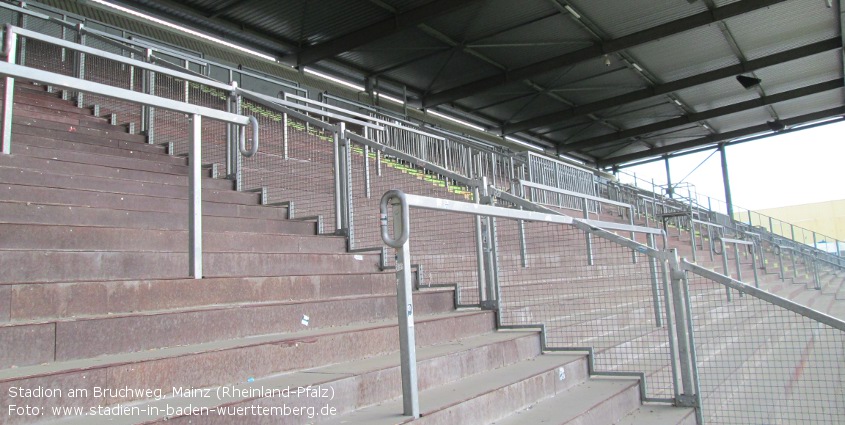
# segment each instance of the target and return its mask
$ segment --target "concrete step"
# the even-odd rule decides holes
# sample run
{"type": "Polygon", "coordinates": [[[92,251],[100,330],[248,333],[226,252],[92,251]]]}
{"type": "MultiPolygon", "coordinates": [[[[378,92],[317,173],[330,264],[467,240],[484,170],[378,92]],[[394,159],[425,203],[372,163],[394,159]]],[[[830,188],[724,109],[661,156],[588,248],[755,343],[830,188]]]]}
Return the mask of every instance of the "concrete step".
{"type": "MultiPolygon", "coordinates": [[[[85,252],[180,252],[186,249],[188,235],[187,231],[172,231],[113,228],[66,226],[0,224],[0,252],[9,251],[49,250],[54,251],[85,252]]],[[[334,254],[345,253],[346,243],[345,238],[328,236],[271,234],[235,232],[203,232],[203,252],[284,253],[321,253],[334,254]]]]}
{"type": "Polygon", "coordinates": [[[555,396],[534,405],[527,409],[515,412],[502,420],[493,422],[498,425],[537,424],[542,423],[546,424],[573,425],[613,424],[640,406],[637,380],[633,379],[598,377],[591,377],[588,381],[555,396]]]}
{"type": "MultiPolygon", "coordinates": [[[[157,230],[187,230],[188,226],[187,210],[182,214],[148,211],[121,210],[95,207],[83,207],[0,201],[0,223],[21,224],[61,225],[70,226],[123,228],[157,230]]],[[[204,214],[203,230],[209,232],[238,232],[284,234],[311,235],[316,234],[316,223],[309,221],[295,221],[276,219],[239,217],[235,218],[213,216],[204,214]]]]}
{"type": "MultiPolygon", "coordinates": [[[[0,166],[8,168],[23,169],[66,175],[72,175],[93,177],[116,178],[139,182],[145,182],[187,186],[188,182],[187,171],[178,174],[139,170],[126,169],[107,165],[101,165],[86,163],[67,162],[48,158],[40,158],[13,154],[11,155],[0,155],[0,166]]],[[[234,189],[234,181],[222,179],[211,179],[211,169],[203,169],[203,177],[208,179],[203,181],[203,187],[229,190],[234,189]]]]}
{"type": "MultiPolygon", "coordinates": [[[[188,186],[143,182],[136,182],[119,178],[81,176],[57,174],[38,171],[0,167],[0,185],[8,187],[13,185],[24,187],[63,189],[69,196],[79,198],[82,202],[68,204],[80,206],[88,205],[90,201],[84,201],[102,194],[106,195],[117,194],[162,198],[177,200],[186,206],[189,193],[188,186]]],[[[202,197],[204,201],[248,205],[259,205],[261,194],[254,192],[239,192],[229,189],[202,188],[202,197]]],[[[26,202],[40,203],[47,202],[51,203],[52,197],[38,198],[33,192],[32,196],[26,197],[26,202]]],[[[202,179],[201,184],[208,181],[215,186],[221,185],[212,179],[202,179]]],[[[114,205],[113,209],[118,209],[119,205],[114,205]]]]}
{"type": "MultiPolygon", "coordinates": [[[[336,375],[312,373],[306,369],[347,362],[357,366],[362,359],[385,356],[395,365],[399,346],[397,327],[393,320],[382,320],[369,323],[322,329],[307,329],[287,334],[272,334],[93,358],[0,370],[0,403],[11,404],[9,388],[13,386],[63,388],[63,395],[39,400],[46,406],[82,406],[86,408],[111,405],[146,398],[132,395],[119,395],[102,398],[90,396],[94,386],[105,388],[147,388],[169,394],[173,388],[205,388],[222,385],[233,386],[255,378],[257,384],[264,384],[267,388],[298,387],[302,378],[316,378],[318,383],[333,380],[336,375]],[[68,397],[68,388],[87,388],[90,397],[68,397]],[[286,383],[262,383],[261,377],[281,379],[286,383]],[[303,370],[292,374],[277,374],[303,370]]],[[[443,345],[432,349],[433,355],[467,351],[467,355],[457,355],[468,360],[457,363],[449,361],[449,355],[433,363],[433,373],[460,370],[460,365],[467,365],[463,373],[473,373],[476,359],[490,358],[487,362],[476,364],[479,369],[532,356],[538,351],[537,333],[519,333],[500,338],[496,348],[487,337],[495,327],[492,314],[487,311],[418,316],[416,323],[418,347],[443,345]],[[463,349],[453,341],[480,336],[481,340],[463,349]]],[[[366,397],[363,392],[344,386],[338,397],[366,397]]],[[[385,373],[367,377],[367,381],[390,376],[393,381],[397,374],[394,366],[385,373]]],[[[9,423],[27,423],[27,417],[20,417],[9,423]]],[[[382,392],[373,385],[367,387],[377,395],[382,392]]],[[[88,424],[93,417],[74,418],[88,424]]],[[[396,391],[393,385],[384,385],[391,391],[396,391]]],[[[176,405],[181,401],[165,398],[176,405]]],[[[215,398],[203,399],[207,402],[215,402],[215,398]]]]}
{"type": "Polygon", "coordinates": [[[178,165],[187,165],[187,158],[168,155],[164,152],[151,152],[144,150],[118,146],[114,139],[101,138],[102,136],[82,134],[76,134],[76,130],[67,135],[59,132],[43,130],[34,128],[22,128],[14,130],[12,140],[13,146],[19,145],[34,146],[53,149],[63,149],[100,155],[125,157],[178,165]],[[87,143],[89,139],[98,140],[102,143],[87,143]],[[107,145],[112,143],[114,146],[107,145]]]}
{"type": "MultiPolygon", "coordinates": [[[[187,252],[101,252],[97,251],[77,252],[42,250],[38,251],[5,251],[0,254],[0,280],[7,283],[48,282],[59,282],[89,280],[93,281],[184,278],[189,273],[187,252]]],[[[368,273],[378,271],[379,256],[370,254],[361,255],[343,254],[208,252],[203,255],[203,277],[236,277],[287,276],[317,274],[368,273]]]]}
{"type": "Polygon", "coordinates": [[[125,170],[131,170],[187,176],[189,171],[187,165],[168,164],[162,162],[115,156],[99,155],[86,152],[79,152],[35,146],[12,144],[11,151],[14,156],[25,156],[45,159],[57,162],[67,162],[117,168],[125,170]]]}
{"type": "Polygon", "coordinates": [[[102,130],[117,133],[122,133],[131,136],[127,132],[127,128],[123,126],[112,125],[104,118],[96,117],[90,114],[91,109],[88,109],[89,114],[83,115],[75,113],[57,110],[44,109],[37,106],[33,106],[25,104],[18,104],[17,101],[13,110],[13,115],[17,116],[63,124],[68,127],[79,127],[89,130],[102,130]]]}
{"type": "Polygon", "coordinates": [[[121,126],[113,126],[109,124],[109,130],[87,126],[72,126],[67,124],[15,115],[13,122],[13,134],[26,135],[32,137],[53,138],[69,142],[99,146],[134,150],[142,152],[168,155],[165,146],[152,144],[148,144],[146,137],[142,135],[125,133],[126,129],[121,126]]]}
{"type": "Polygon", "coordinates": [[[642,406],[629,414],[614,425],[653,425],[657,424],[664,425],[697,425],[694,408],[683,408],[660,404],[649,403],[642,406]]]}
{"type": "MultiPolygon", "coordinates": [[[[296,302],[266,303],[245,303],[222,306],[199,307],[187,310],[158,310],[120,315],[95,316],[51,321],[19,322],[0,325],[0,341],[8,342],[0,352],[0,368],[17,367],[55,361],[64,361],[113,354],[136,352],[182,345],[197,344],[258,335],[295,332],[307,328],[328,328],[346,324],[363,323],[396,317],[396,295],[364,295],[360,296],[296,302]],[[20,350],[10,349],[25,335],[31,347],[26,356],[21,358],[20,350]]],[[[454,309],[452,291],[441,290],[414,293],[415,311],[422,315],[450,312],[454,309]]]]}
{"type": "MultiPolygon", "coordinates": [[[[77,190],[73,189],[59,189],[34,186],[14,185],[0,185],[0,201],[11,203],[28,203],[36,202],[43,205],[49,205],[69,207],[84,207],[110,209],[124,211],[143,211],[167,213],[177,215],[187,215],[188,204],[186,199],[167,198],[163,197],[77,190]]],[[[288,207],[281,206],[244,205],[240,204],[205,200],[202,204],[203,214],[209,216],[240,218],[267,219],[286,219],[288,215],[288,207]]],[[[209,193],[213,194],[216,189],[210,189],[209,193]]],[[[209,183],[215,179],[208,179],[209,183]]]]}
{"type": "Polygon", "coordinates": [[[337,297],[395,294],[396,279],[393,273],[317,274],[305,276],[283,276],[232,278],[110,281],[92,281],[14,284],[0,285],[0,305],[9,307],[5,315],[0,316],[0,322],[46,321],[87,316],[99,316],[158,310],[187,309],[208,306],[219,306],[244,303],[304,302],[337,297]]]}
{"type": "Polygon", "coordinates": [[[526,408],[536,402],[564,392],[583,382],[587,376],[585,357],[571,354],[546,353],[541,356],[463,379],[459,381],[420,392],[420,405],[421,417],[416,420],[402,415],[402,400],[397,399],[320,422],[326,424],[363,423],[377,425],[385,424],[428,423],[478,424],[495,422],[516,411],[526,408]]]}

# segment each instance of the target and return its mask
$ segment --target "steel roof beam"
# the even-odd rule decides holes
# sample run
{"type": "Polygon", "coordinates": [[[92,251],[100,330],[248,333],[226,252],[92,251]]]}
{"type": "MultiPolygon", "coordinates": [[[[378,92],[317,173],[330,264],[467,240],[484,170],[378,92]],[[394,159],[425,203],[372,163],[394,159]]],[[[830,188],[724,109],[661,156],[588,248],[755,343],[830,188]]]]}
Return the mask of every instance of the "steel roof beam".
{"type": "Polygon", "coordinates": [[[597,147],[607,143],[638,136],[719,117],[749,110],[807,96],[813,95],[845,86],[845,81],[837,77],[837,79],[793,90],[766,96],[705,111],[687,114],[675,118],[633,128],[605,135],[589,138],[561,146],[557,150],[561,154],[586,148],[597,147]]]}
{"type": "MultiPolygon", "coordinates": [[[[614,157],[605,158],[597,160],[597,166],[602,168],[678,151],[688,149],[714,144],[725,141],[764,133],[772,131],[767,124],[761,124],[743,129],[720,133],[684,142],[652,149],[640,152],[614,157]]],[[[816,121],[845,114],[845,106],[825,110],[781,120],[781,122],[788,126],[802,124],[807,122],[816,121]]]]}
{"type": "Polygon", "coordinates": [[[612,40],[597,43],[589,47],[545,60],[490,77],[442,91],[428,96],[424,99],[423,106],[428,108],[470,96],[510,82],[531,78],[562,67],[568,66],[588,60],[600,58],[605,55],[687,31],[729,18],[747,13],[779,3],[786,0],[743,0],[651,28],[612,40]]]}
{"type": "Polygon", "coordinates": [[[407,11],[352,32],[322,43],[303,49],[296,58],[298,66],[309,65],[375,41],[420,24],[428,20],[454,11],[467,6],[480,0],[435,0],[424,5],[407,11]]]}
{"type": "Polygon", "coordinates": [[[582,105],[566,110],[544,115],[515,123],[505,127],[504,133],[509,134],[554,124],[564,120],[598,112],[602,110],[628,103],[639,101],[708,83],[771,66],[807,57],[843,47],[842,37],[834,37],[829,39],[793,49],[704,73],[610,98],[582,105]]]}

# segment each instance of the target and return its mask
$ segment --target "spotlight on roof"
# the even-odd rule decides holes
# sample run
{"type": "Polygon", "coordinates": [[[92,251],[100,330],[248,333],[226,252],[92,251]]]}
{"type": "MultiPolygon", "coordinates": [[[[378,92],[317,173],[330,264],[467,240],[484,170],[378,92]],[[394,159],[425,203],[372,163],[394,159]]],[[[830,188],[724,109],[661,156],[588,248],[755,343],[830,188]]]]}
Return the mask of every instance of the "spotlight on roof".
{"type": "Polygon", "coordinates": [[[738,75],[736,78],[739,83],[746,89],[749,89],[758,85],[761,83],[761,79],[742,75],[738,75]]]}
{"type": "Polygon", "coordinates": [[[771,121],[767,121],[767,123],[766,123],[770,129],[774,132],[778,132],[783,131],[786,127],[781,121],[776,119],[776,120],[771,121]]]}

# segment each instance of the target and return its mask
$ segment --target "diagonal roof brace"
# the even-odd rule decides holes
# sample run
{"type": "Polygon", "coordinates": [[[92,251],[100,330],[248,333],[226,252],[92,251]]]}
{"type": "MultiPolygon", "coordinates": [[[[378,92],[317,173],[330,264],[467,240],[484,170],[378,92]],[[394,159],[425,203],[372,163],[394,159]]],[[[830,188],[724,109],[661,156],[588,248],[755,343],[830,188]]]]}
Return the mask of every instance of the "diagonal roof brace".
{"type": "Polygon", "coordinates": [[[845,81],[839,78],[801,88],[754,99],[705,111],[683,115],[675,118],[600,136],[589,138],[558,147],[558,153],[562,154],[586,148],[597,147],[615,141],[668,129],[680,126],[749,110],[773,104],[832,90],[845,86],[845,81]]]}
{"type": "MultiPolygon", "coordinates": [[[[766,123],[742,129],[716,134],[684,142],[651,149],[645,151],[613,157],[604,158],[597,161],[597,166],[601,168],[622,164],[642,159],[679,151],[713,144],[734,139],[770,132],[772,131],[766,123]]],[[[781,120],[786,126],[791,126],[838,116],[845,114],[845,106],[842,106],[834,108],[781,120]]]]}
{"type": "Polygon", "coordinates": [[[401,13],[368,26],[325,42],[303,49],[297,57],[297,66],[309,65],[324,60],[401,31],[415,26],[428,20],[460,9],[480,0],[435,0],[421,6],[401,13]]]}
{"type": "Polygon", "coordinates": [[[826,40],[734,65],[701,74],[662,84],[614,97],[514,123],[505,127],[505,135],[554,124],[564,120],[598,112],[602,110],[628,103],[638,101],[730,77],[740,74],[799,59],[839,48],[843,45],[842,38],[837,36],[826,40]]]}
{"type": "Polygon", "coordinates": [[[430,108],[445,103],[468,97],[478,92],[482,92],[510,82],[534,77],[550,71],[592,59],[600,58],[604,55],[684,32],[732,17],[747,13],[779,3],[786,0],[744,0],[693,15],[625,36],[552,58],[511,70],[507,72],[434,93],[423,100],[423,107],[430,108]]]}

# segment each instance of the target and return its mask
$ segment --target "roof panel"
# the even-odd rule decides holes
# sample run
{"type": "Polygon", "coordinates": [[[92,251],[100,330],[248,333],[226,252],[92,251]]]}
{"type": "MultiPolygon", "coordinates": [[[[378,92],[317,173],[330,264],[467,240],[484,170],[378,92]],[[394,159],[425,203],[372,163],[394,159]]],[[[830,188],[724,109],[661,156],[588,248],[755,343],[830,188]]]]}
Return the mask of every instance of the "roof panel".
{"type": "Polygon", "coordinates": [[[820,111],[837,107],[845,103],[845,89],[837,89],[801,98],[779,103],[773,106],[778,115],[782,119],[803,115],[813,111],[820,111]]]}
{"type": "Polygon", "coordinates": [[[539,19],[558,15],[559,13],[548,0],[521,0],[516,8],[513,0],[488,0],[476,3],[446,15],[431,20],[426,24],[447,35],[454,40],[461,42],[473,42],[477,40],[487,38],[497,33],[525,25],[539,19]]]}
{"type": "Polygon", "coordinates": [[[597,25],[604,33],[613,38],[617,38],[663,24],[698,13],[706,11],[708,7],[699,1],[691,3],[685,0],[636,0],[616,1],[570,0],[570,3],[578,13],[583,15],[597,25]]]}
{"type": "Polygon", "coordinates": [[[708,124],[719,131],[721,133],[750,127],[763,124],[774,119],[773,118],[766,107],[762,107],[742,112],[708,120],[708,124]]]}
{"type": "Polygon", "coordinates": [[[696,112],[700,112],[740,102],[759,98],[759,93],[753,89],[745,89],[739,84],[735,78],[727,78],[682,90],[675,93],[676,97],[686,105],[690,107],[696,112]]]}
{"type": "Polygon", "coordinates": [[[735,39],[739,47],[749,60],[795,48],[815,42],[837,36],[839,32],[837,9],[826,7],[825,2],[813,0],[791,0],[749,13],[730,18],[724,22],[735,39]]]}
{"type": "Polygon", "coordinates": [[[558,14],[547,17],[497,34],[474,41],[467,46],[472,49],[495,60],[509,68],[515,68],[587,47],[593,45],[593,40],[591,36],[568,19],[558,14]]]}
{"type": "Polygon", "coordinates": [[[740,63],[717,25],[703,27],[632,48],[628,50],[629,54],[641,66],[663,82],[673,81],[721,68],[740,63]],[[689,46],[696,46],[693,50],[689,46]]]}
{"type": "Polygon", "coordinates": [[[757,71],[756,76],[762,80],[761,86],[769,93],[786,91],[826,81],[842,78],[842,55],[841,50],[820,53],[801,61],[794,61],[757,71]]]}
{"type": "MultiPolygon", "coordinates": [[[[440,51],[447,51],[449,47],[437,40],[428,36],[422,31],[416,28],[412,28],[398,33],[386,38],[381,39],[351,51],[340,54],[338,57],[364,68],[377,72],[404,63],[411,61],[416,58],[422,58],[440,51]]],[[[413,66],[412,62],[406,66],[413,66]]]]}

